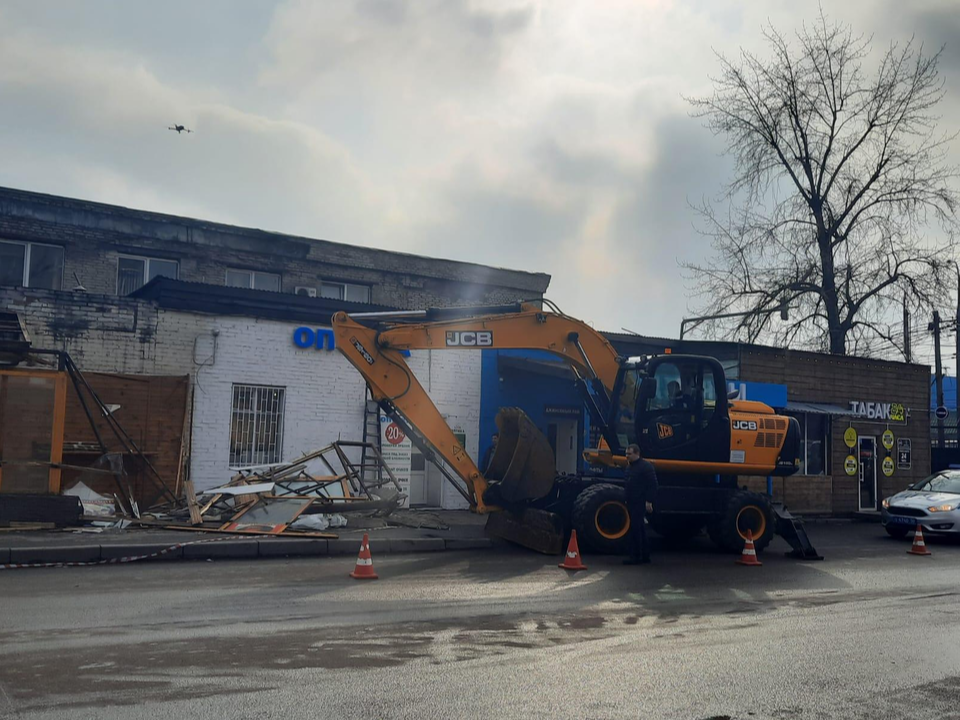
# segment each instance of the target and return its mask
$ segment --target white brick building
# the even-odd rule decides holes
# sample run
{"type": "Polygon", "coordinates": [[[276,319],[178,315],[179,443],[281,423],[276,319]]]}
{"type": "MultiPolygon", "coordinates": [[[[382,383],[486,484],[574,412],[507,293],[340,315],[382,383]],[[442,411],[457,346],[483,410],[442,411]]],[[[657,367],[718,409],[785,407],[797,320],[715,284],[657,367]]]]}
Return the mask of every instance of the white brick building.
{"type": "MultiPolygon", "coordinates": [[[[173,298],[162,295],[153,300],[24,289],[0,289],[0,305],[21,315],[35,347],[67,351],[84,371],[150,375],[190,375],[193,389],[190,475],[199,491],[227,482],[234,473],[231,462],[232,426],[236,387],[282,388],[282,430],[276,462],[288,461],[339,439],[362,439],[366,388],[360,375],[340,353],[326,349],[300,349],[294,342],[294,330],[304,325],[314,328],[329,326],[329,322],[307,322],[304,317],[329,318],[332,314],[321,299],[299,298],[289,320],[254,317],[244,314],[219,314],[225,306],[210,295],[270,296],[273,309],[256,308],[256,302],[241,306],[231,299],[233,313],[283,313],[275,293],[209,287],[163,279],[159,284],[179,288],[180,294],[173,298]],[[210,312],[198,309],[205,302],[210,312]],[[303,310],[315,304],[317,311],[303,310]]],[[[481,353],[466,351],[417,351],[409,360],[410,367],[453,429],[464,431],[468,453],[477,458],[480,409],[481,353]]],[[[427,463],[424,473],[414,473],[411,481],[429,488],[411,486],[411,495],[427,504],[451,508],[467,507],[462,497],[442,479],[438,470],[427,463]]]]}

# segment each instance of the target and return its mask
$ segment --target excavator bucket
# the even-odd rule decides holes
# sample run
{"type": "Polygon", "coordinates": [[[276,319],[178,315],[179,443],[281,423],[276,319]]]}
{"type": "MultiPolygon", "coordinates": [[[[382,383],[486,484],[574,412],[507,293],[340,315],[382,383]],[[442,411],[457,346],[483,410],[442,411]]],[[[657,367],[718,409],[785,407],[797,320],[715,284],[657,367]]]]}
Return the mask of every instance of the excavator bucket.
{"type": "Polygon", "coordinates": [[[499,435],[497,447],[484,476],[490,483],[483,499],[489,504],[502,506],[507,509],[490,514],[486,526],[487,533],[542,553],[555,554],[562,552],[564,526],[562,518],[555,513],[535,508],[523,507],[524,503],[544,498],[553,488],[556,475],[556,464],[553,451],[548,441],[526,414],[520,408],[502,408],[496,418],[499,435]]]}
{"type": "Polygon", "coordinates": [[[553,487],[556,474],[556,464],[553,451],[547,439],[525,413],[519,408],[502,408],[495,419],[499,432],[499,440],[485,476],[488,481],[494,481],[487,495],[498,504],[513,505],[546,497],[553,487]]]}

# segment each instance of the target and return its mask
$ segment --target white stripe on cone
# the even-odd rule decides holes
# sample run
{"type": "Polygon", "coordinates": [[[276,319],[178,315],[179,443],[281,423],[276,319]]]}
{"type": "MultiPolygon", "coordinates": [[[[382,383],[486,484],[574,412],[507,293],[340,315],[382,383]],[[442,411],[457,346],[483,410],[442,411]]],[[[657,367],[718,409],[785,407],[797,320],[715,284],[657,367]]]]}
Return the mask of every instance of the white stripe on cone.
{"type": "Polygon", "coordinates": [[[372,564],[372,559],[366,559],[358,558],[357,563],[357,565],[364,566],[371,566],[372,564]]]}
{"type": "Polygon", "coordinates": [[[567,553],[567,557],[570,558],[575,558],[577,557],[577,553],[569,551],[567,553]]]}

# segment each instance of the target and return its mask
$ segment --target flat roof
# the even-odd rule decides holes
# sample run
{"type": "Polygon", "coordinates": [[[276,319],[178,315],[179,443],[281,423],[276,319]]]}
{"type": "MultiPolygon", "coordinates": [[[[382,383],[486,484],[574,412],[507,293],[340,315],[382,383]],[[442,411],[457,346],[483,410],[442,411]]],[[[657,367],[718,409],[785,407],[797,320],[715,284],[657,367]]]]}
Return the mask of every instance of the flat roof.
{"type": "Polygon", "coordinates": [[[157,277],[127,296],[133,298],[151,301],[166,309],[197,313],[238,316],[311,323],[328,326],[333,315],[340,310],[350,313],[396,310],[387,306],[278,292],[192,282],[163,277],[157,277]]]}

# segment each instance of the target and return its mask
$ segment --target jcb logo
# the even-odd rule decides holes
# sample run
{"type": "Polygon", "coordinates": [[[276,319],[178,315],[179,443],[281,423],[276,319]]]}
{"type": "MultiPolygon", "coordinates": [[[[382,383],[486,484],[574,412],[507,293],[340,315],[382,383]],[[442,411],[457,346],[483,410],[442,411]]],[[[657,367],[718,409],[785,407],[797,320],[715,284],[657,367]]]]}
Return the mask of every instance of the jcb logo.
{"type": "Polygon", "coordinates": [[[758,428],[756,421],[734,421],[732,426],[734,430],[743,430],[756,431],[758,428]]]}
{"type": "Polygon", "coordinates": [[[449,347],[491,347],[493,344],[492,331],[448,331],[446,334],[446,345],[449,347]]]}

